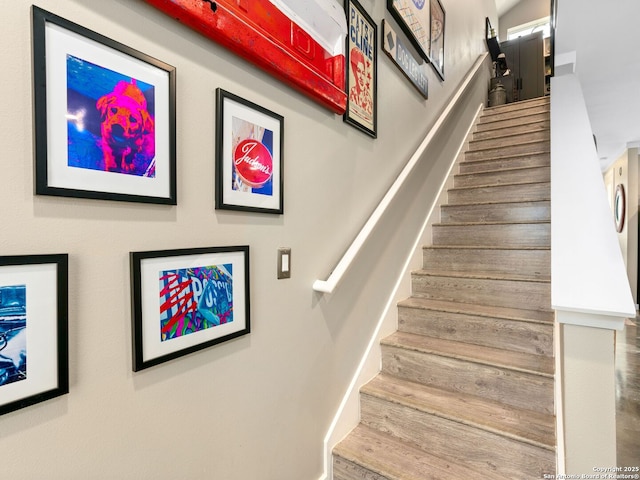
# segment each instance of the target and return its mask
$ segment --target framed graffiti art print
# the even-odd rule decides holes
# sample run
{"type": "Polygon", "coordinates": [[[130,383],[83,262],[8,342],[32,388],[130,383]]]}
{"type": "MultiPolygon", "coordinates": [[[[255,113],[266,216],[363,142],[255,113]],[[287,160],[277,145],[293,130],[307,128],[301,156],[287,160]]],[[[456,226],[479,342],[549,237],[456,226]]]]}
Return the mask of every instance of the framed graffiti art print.
{"type": "Polygon", "coordinates": [[[250,329],[249,268],[249,246],[231,247],[212,247],[172,250],[137,252],[130,253],[132,292],[132,318],[133,370],[138,371],[249,333],[250,329]]]}
{"type": "Polygon", "coordinates": [[[32,6],[33,38],[35,143],[35,194],[176,205],[175,93],[175,68],[149,56],[37,7],[32,6]]]}
{"type": "Polygon", "coordinates": [[[373,20],[356,0],[346,0],[345,7],[347,16],[348,32],[346,43],[346,57],[347,71],[346,75],[347,107],[343,118],[345,122],[376,138],[377,134],[377,26],[373,20]]]}
{"type": "Polygon", "coordinates": [[[64,254],[54,255],[0,256],[0,415],[66,394],[69,390],[68,353],[68,256],[64,254]]]}
{"type": "Polygon", "coordinates": [[[284,213],[283,192],[284,183],[283,171],[284,118],[280,115],[231,93],[219,88],[216,92],[217,99],[216,124],[216,169],[215,208],[220,209],[240,210],[265,213],[280,214],[284,213]]]}

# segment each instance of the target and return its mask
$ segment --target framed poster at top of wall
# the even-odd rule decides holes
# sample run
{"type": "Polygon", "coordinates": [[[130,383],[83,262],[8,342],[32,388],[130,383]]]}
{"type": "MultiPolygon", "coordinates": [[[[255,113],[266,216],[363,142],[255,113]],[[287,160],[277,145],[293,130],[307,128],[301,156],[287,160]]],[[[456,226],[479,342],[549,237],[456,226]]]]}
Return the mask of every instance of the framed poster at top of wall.
{"type": "Polygon", "coordinates": [[[410,41],[417,50],[419,55],[430,63],[430,46],[431,34],[430,11],[430,0],[387,0],[387,8],[390,12],[410,41]]]}
{"type": "Polygon", "coordinates": [[[176,205],[175,94],[175,68],[167,64],[49,12],[32,6],[34,82],[35,152],[35,194],[176,205]]]}
{"type": "Polygon", "coordinates": [[[346,77],[347,107],[343,118],[345,122],[359,129],[373,138],[377,138],[377,26],[373,20],[356,0],[346,0],[345,7],[347,16],[348,32],[346,43],[346,60],[347,70],[346,77]]]}
{"type": "Polygon", "coordinates": [[[431,23],[430,58],[431,64],[435,71],[442,80],[444,80],[444,49],[445,27],[445,11],[440,0],[430,0],[431,16],[431,23]]]}

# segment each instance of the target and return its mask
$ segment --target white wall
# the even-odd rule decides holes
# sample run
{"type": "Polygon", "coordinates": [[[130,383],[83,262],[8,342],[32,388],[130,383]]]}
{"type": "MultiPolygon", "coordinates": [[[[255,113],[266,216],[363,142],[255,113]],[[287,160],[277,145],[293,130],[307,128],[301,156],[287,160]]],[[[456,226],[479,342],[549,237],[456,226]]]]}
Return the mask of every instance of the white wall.
{"type": "MultiPolygon", "coordinates": [[[[336,292],[327,298],[313,292],[311,286],[316,277],[324,279],[418,144],[478,54],[484,52],[484,17],[496,18],[493,1],[446,0],[445,83],[430,72],[429,100],[425,102],[380,50],[379,55],[379,139],[372,140],[313,102],[139,0],[36,0],[39,6],[176,66],[177,88],[178,207],[33,196],[33,162],[30,15],[30,1],[4,2],[0,46],[5,73],[0,94],[0,157],[4,165],[0,179],[0,197],[3,207],[0,252],[4,254],[70,253],[70,394],[0,417],[0,446],[3,476],[14,479],[142,479],[297,480],[318,478],[322,473],[322,441],[363,352],[426,211],[446,170],[436,159],[451,154],[448,139],[460,135],[456,116],[432,148],[432,157],[419,168],[336,292]],[[250,244],[252,334],[135,374],[131,371],[129,251],[238,244],[250,244]],[[215,110],[214,91],[219,86],[285,116],[285,215],[276,216],[214,210],[213,206],[215,110]],[[292,247],[292,279],[276,281],[276,252],[279,247],[292,247]]],[[[392,20],[383,2],[360,1],[379,25],[382,18],[392,20]]],[[[478,105],[469,101],[470,109],[458,113],[462,125],[478,105]]]]}
{"type": "Polygon", "coordinates": [[[507,31],[509,28],[521,25],[550,15],[550,0],[522,0],[499,18],[499,38],[502,42],[507,40],[507,31]]]}

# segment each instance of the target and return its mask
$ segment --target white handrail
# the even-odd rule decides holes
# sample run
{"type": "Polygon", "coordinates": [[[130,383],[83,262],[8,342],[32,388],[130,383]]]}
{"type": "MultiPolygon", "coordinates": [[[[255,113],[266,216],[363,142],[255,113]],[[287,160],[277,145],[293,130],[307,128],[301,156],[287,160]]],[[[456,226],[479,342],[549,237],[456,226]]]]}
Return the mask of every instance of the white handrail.
{"type": "Polygon", "coordinates": [[[367,221],[326,281],[316,280],[313,285],[314,291],[331,294],[355,258],[363,245],[392,201],[419,161],[431,142],[442,126],[450,113],[471,82],[489,53],[485,53],[479,56],[455,94],[404,168],[367,221]]]}

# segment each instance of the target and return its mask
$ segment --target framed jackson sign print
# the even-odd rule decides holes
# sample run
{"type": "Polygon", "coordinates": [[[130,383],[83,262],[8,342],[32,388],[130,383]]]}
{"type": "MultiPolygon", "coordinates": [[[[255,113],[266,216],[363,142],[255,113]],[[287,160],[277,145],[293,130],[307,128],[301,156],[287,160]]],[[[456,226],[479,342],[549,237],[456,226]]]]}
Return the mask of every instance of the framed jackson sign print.
{"type": "Polygon", "coordinates": [[[283,154],[284,118],[280,115],[231,93],[217,88],[216,163],[216,208],[278,214],[282,214],[284,210],[283,195],[283,154]]]}

